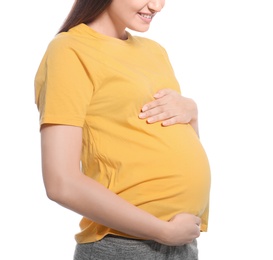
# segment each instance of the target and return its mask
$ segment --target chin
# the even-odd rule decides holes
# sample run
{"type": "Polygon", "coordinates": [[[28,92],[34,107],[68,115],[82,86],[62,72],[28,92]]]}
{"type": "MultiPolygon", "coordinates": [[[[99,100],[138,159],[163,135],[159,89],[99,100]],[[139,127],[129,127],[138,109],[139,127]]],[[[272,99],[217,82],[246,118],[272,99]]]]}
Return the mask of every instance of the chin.
{"type": "Polygon", "coordinates": [[[148,31],[150,27],[148,26],[141,26],[143,27],[139,26],[136,26],[132,27],[128,27],[129,29],[137,32],[142,32],[143,33],[148,31]]]}

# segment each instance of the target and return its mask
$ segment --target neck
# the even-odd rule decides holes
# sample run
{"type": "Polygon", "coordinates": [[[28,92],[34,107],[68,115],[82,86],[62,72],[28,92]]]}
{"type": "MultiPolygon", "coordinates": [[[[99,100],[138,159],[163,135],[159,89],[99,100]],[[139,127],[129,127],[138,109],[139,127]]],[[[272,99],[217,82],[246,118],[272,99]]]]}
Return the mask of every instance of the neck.
{"type": "Polygon", "coordinates": [[[106,12],[105,12],[99,16],[96,20],[88,24],[86,24],[94,30],[102,34],[119,39],[124,40],[128,39],[127,38],[126,27],[122,26],[119,26],[113,22],[106,12]]]}

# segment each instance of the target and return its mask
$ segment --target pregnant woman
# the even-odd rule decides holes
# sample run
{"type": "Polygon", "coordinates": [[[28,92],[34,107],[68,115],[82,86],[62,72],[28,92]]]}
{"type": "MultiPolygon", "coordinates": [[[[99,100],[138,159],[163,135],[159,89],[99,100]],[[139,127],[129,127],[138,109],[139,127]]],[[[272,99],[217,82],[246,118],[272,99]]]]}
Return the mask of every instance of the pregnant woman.
{"type": "Polygon", "coordinates": [[[144,259],[185,259],[189,260],[198,259],[197,239],[202,231],[207,231],[209,206],[210,174],[208,159],[198,137],[197,107],[194,101],[181,95],[179,86],[165,49],[155,41],[143,37],[131,35],[126,29],[142,32],[147,31],[154,17],[164,6],[165,0],[76,0],[65,22],[49,45],[42,59],[35,78],[36,103],[40,113],[42,164],[43,178],[48,198],[83,216],[80,225],[80,231],[75,235],[76,243],[74,260],[97,259],[144,259]]]}

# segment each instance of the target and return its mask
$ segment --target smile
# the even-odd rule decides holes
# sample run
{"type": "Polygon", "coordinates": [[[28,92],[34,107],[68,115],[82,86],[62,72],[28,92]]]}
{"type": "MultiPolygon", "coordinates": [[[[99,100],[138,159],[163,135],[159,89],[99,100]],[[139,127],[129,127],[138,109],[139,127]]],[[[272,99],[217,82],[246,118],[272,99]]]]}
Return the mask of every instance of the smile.
{"type": "Polygon", "coordinates": [[[140,13],[138,14],[144,18],[148,19],[152,19],[155,15],[156,14],[148,14],[140,13]]]}

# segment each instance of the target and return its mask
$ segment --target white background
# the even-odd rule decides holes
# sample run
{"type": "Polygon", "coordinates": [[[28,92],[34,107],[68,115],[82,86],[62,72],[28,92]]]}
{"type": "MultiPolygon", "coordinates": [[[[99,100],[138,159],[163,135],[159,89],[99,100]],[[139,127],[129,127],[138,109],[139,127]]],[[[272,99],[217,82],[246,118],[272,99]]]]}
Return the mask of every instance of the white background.
{"type": "MultiPolygon", "coordinates": [[[[209,229],[207,233],[203,233],[199,239],[200,260],[273,259],[272,246],[272,209],[273,139],[272,135],[273,129],[272,117],[273,107],[272,97],[273,75],[273,9],[271,0],[231,0],[227,1],[215,0],[167,0],[166,7],[154,20],[149,31],[145,36],[153,38],[162,44],[168,52],[184,95],[192,98],[197,102],[199,109],[199,123],[201,140],[210,160],[212,175],[211,206],[209,229]]],[[[1,1],[0,62],[0,111],[1,115],[0,156],[0,200],[1,205],[0,222],[0,259],[72,260],[75,245],[74,234],[79,231],[78,226],[80,216],[63,208],[46,198],[41,175],[38,113],[34,104],[34,90],[33,81],[37,68],[48,43],[54,36],[73,4],[73,0],[23,1],[1,1]]]]}

